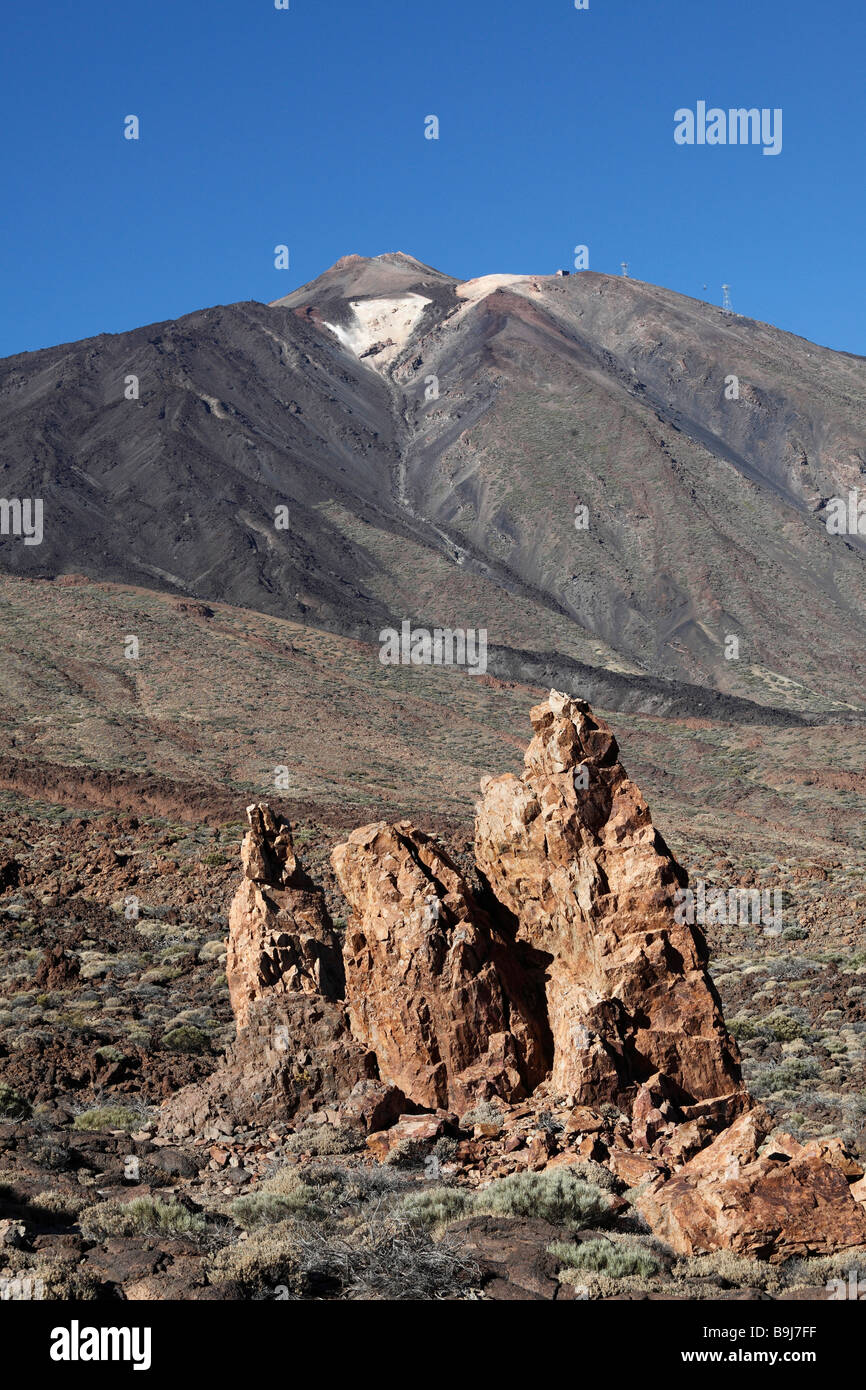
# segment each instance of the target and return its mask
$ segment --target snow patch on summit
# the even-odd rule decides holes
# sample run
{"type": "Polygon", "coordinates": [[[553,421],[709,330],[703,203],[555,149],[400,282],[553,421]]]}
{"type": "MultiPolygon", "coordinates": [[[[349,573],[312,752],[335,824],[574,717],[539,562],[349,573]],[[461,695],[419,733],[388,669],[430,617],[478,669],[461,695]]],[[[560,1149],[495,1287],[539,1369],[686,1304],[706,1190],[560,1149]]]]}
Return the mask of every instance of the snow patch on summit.
{"type": "Polygon", "coordinates": [[[532,279],[533,276],[503,273],[501,274],[490,274],[463,282],[456,287],[456,294],[460,298],[475,302],[506,286],[532,279]]]}
{"type": "Polygon", "coordinates": [[[416,324],[431,300],[417,293],[409,293],[403,296],[349,301],[353,319],[346,325],[324,323],[356,357],[367,359],[378,371],[390,364],[407,343],[416,324]]]}

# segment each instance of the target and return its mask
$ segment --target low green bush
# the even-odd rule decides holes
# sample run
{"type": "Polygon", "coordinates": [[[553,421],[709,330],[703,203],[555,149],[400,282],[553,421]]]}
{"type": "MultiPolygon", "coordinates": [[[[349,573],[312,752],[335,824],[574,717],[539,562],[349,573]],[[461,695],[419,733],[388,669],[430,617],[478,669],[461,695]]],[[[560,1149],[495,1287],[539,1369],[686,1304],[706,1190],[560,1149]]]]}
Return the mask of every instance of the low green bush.
{"type": "Polygon", "coordinates": [[[637,1244],[614,1243],[604,1239],[595,1239],[581,1243],[554,1242],[547,1247],[549,1253],[556,1258],[562,1268],[576,1269],[606,1274],[615,1278],[634,1276],[649,1278],[659,1271],[660,1263],[649,1251],[637,1244]]]}

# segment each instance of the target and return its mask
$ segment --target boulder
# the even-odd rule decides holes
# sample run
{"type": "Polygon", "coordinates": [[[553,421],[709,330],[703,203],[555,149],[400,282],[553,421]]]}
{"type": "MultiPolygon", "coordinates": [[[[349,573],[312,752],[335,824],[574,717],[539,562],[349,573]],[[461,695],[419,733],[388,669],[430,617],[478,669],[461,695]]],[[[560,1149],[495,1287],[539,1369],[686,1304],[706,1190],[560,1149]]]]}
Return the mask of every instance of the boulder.
{"type": "Polygon", "coordinates": [[[37,969],[33,982],[35,988],[45,991],[53,991],[77,986],[81,983],[80,976],[80,960],[76,955],[67,953],[62,943],[51,947],[47,947],[37,969]]]}
{"type": "Polygon", "coordinates": [[[407,1110],[407,1098],[400,1089],[377,1080],[365,1079],[357,1083],[340,1107],[340,1126],[348,1128],[357,1128],[368,1134],[384,1130],[393,1125],[407,1110]]]}
{"type": "MultiPolygon", "coordinates": [[[[516,921],[518,939],[546,955],[547,1013],[553,1039],[552,1088],[590,1106],[606,1101],[629,1105],[641,1084],[655,1074],[667,1079],[669,1095],[679,1106],[708,1105],[716,1124],[723,1124],[748,1103],[742,1087],[738,1049],[725,1028],[718,996],[707,971],[708,950],[700,929],[685,922],[680,902],[687,878],[652,823],[647,803],[624,771],[613,734],[584,702],[554,691],[529,714],[535,734],[526,753],[524,773],[484,780],[476,815],[476,859],[498,900],[516,921]]],[[[652,1129],[658,1117],[645,1116],[652,1129]]]]}
{"type": "Polygon", "coordinates": [[[825,1255],[866,1243],[866,1209],[853,1196],[844,1167],[837,1166],[839,1148],[814,1142],[802,1146],[790,1135],[778,1134],[765,1143],[773,1122],[761,1106],[744,1114],[670,1178],[659,1177],[636,1198],[636,1206],[656,1234],[682,1256],[727,1249],[741,1255],[777,1262],[793,1256],[825,1255]]]}

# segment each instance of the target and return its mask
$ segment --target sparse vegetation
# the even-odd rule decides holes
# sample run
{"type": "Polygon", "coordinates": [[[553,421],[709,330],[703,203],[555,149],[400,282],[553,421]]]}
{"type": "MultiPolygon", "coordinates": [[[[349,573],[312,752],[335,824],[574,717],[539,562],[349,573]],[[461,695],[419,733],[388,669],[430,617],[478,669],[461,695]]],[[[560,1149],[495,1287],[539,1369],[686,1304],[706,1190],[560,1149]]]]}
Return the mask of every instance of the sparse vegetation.
{"type": "Polygon", "coordinates": [[[554,1257],[561,1267],[607,1274],[614,1278],[629,1276],[651,1277],[657,1273],[660,1267],[658,1259],[643,1247],[636,1244],[615,1243],[602,1239],[593,1239],[581,1243],[555,1242],[547,1247],[549,1253],[554,1257]]]}
{"type": "Polygon", "coordinates": [[[154,1235],[189,1235],[202,1233],[206,1226],[204,1218],[178,1203],[144,1196],[133,1198],[127,1202],[112,1200],[100,1203],[86,1209],[80,1219],[81,1230],[87,1235],[98,1238],[115,1236],[154,1235]]]}
{"type": "Polygon", "coordinates": [[[426,1301],[466,1293],[479,1276],[475,1264],[448,1238],[434,1242],[420,1226],[395,1213],[379,1213],[348,1228],[338,1230],[291,1220],[252,1234],[245,1242],[227,1247],[216,1254],[210,1269],[215,1282],[231,1282],[241,1296],[257,1298],[333,1298],[377,1300],[426,1301]]]}
{"type": "Polygon", "coordinates": [[[346,1154],[362,1150],[365,1146],[363,1136],[351,1130],[336,1128],[328,1123],[321,1125],[307,1125],[303,1129],[288,1137],[285,1143],[286,1150],[293,1153],[323,1156],[346,1154]]]}
{"type": "Polygon", "coordinates": [[[163,1037],[162,1044],[168,1051],[191,1053],[202,1053],[210,1050],[210,1037],[202,1030],[190,1025],[182,1025],[168,1031],[163,1037]]]}
{"type": "Polygon", "coordinates": [[[0,1083],[0,1118],[10,1120],[25,1119],[31,1112],[30,1104],[8,1085],[0,1083]]]}
{"type": "Polygon", "coordinates": [[[430,1226],[438,1226],[471,1214],[487,1213],[510,1217],[537,1217],[556,1225],[586,1226],[604,1223],[609,1215],[609,1200],[603,1191],[574,1176],[564,1167],[539,1173],[521,1172],[496,1180],[480,1190],[452,1187],[438,1187],[406,1196],[402,1208],[406,1216],[430,1226]]]}
{"type": "Polygon", "coordinates": [[[75,1117],[74,1128],[81,1131],[96,1131],[121,1130],[132,1132],[141,1128],[143,1121],[141,1113],[129,1107],[121,1105],[109,1105],[92,1108],[81,1112],[75,1117]]]}

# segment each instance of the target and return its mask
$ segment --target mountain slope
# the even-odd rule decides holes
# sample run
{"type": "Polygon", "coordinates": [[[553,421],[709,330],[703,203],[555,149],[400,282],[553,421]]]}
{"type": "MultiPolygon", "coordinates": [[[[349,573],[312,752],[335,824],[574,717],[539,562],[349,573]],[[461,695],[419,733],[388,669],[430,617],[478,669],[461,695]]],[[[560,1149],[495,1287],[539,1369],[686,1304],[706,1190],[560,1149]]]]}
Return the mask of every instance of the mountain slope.
{"type": "Polygon", "coordinates": [[[179,320],[5,359],[0,365],[0,493],[45,499],[45,536],[39,547],[0,537],[0,566],[12,573],[45,577],[69,571],[233,603],[368,640],[399,622],[486,628],[496,673],[534,680],[537,662],[619,673],[623,707],[640,708],[643,675],[669,683],[688,705],[692,685],[786,710],[863,707],[866,556],[860,537],[829,536],[823,518],[827,499],[857,487],[866,469],[866,363],[652,286],[587,272],[570,278],[495,275],[463,284],[398,252],[369,260],[347,256],[315,281],[269,306],[252,302],[203,310],[179,320]],[[139,399],[124,399],[129,375],[139,378],[139,399]],[[739,378],[739,400],[726,399],[726,381],[739,378]],[[274,525],[279,507],[288,507],[288,530],[274,525]],[[574,527],[580,506],[588,508],[586,530],[574,527]]]}

